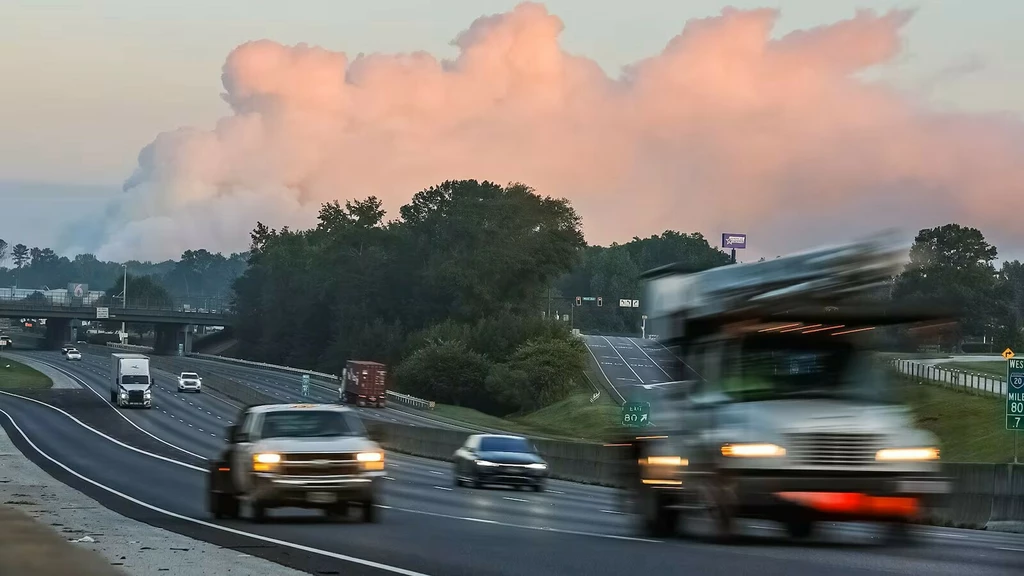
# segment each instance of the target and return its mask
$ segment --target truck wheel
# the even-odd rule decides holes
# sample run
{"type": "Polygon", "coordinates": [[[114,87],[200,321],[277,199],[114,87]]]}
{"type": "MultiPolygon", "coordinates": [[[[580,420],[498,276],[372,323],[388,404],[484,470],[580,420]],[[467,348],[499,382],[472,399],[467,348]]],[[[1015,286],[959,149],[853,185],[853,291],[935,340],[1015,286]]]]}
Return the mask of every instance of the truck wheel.
{"type": "Polygon", "coordinates": [[[813,534],[815,526],[815,522],[805,514],[796,513],[798,514],[790,518],[785,521],[785,527],[790,537],[796,539],[804,539],[808,538],[813,534]]]}
{"type": "Polygon", "coordinates": [[[688,513],[684,522],[690,525],[686,528],[692,529],[694,524],[699,524],[696,536],[717,543],[728,543],[734,536],[734,519],[731,509],[727,504],[723,491],[716,482],[699,482],[693,493],[695,503],[694,512],[688,513]]]}
{"type": "Polygon", "coordinates": [[[239,510],[239,503],[236,497],[231,494],[219,492],[210,492],[210,509],[215,518],[220,519],[237,519],[239,510]]]}
{"type": "Polygon", "coordinates": [[[886,544],[894,546],[913,546],[916,542],[916,536],[911,523],[904,521],[894,521],[886,524],[884,540],[886,544]]]}
{"type": "Polygon", "coordinates": [[[329,519],[337,521],[338,520],[343,520],[347,518],[349,514],[349,507],[348,502],[339,502],[325,508],[324,511],[329,519]]]}
{"type": "Polygon", "coordinates": [[[678,511],[666,508],[666,501],[664,495],[653,489],[640,487],[635,495],[633,500],[640,530],[643,534],[654,537],[666,537],[671,535],[675,532],[679,518],[678,511]]]}
{"type": "Polygon", "coordinates": [[[110,400],[112,404],[116,404],[117,398],[116,392],[111,392],[110,395],[110,400]]]}
{"type": "Polygon", "coordinates": [[[379,514],[378,509],[375,505],[375,499],[372,498],[362,503],[361,518],[364,523],[375,523],[379,521],[379,514]]]}
{"type": "Polygon", "coordinates": [[[255,501],[250,504],[252,520],[257,523],[262,523],[266,521],[266,506],[261,502],[255,501]]]}

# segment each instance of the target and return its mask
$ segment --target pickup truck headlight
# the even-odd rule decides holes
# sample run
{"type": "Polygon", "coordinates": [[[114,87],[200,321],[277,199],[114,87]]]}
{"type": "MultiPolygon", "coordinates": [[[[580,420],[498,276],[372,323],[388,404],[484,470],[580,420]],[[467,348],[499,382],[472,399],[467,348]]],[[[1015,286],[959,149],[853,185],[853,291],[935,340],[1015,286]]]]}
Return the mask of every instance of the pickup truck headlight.
{"type": "Polygon", "coordinates": [[[357,461],[360,462],[364,470],[384,470],[384,455],[380,452],[363,452],[357,454],[357,461]]]}
{"type": "Polygon", "coordinates": [[[721,450],[722,456],[733,457],[751,457],[755,458],[774,457],[780,457],[786,454],[785,448],[774,444],[766,443],[746,443],[742,444],[727,444],[722,446],[721,450]]]}
{"type": "Polygon", "coordinates": [[[492,467],[499,466],[499,464],[484,460],[476,460],[475,463],[479,466],[492,467]]]}
{"type": "Polygon", "coordinates": [[[547,465],[544,463],[532,463],[527,466],[527,468],[537,470],[543,470],[547,469],[547,465]]]}
{"type": "Polygon", "coordinates": [[[274,453],[258,453],[253,455],[253,470],[257,472],[267,472],[272,470],[281,460],[281,455],[274,453]]]}
{"type": "Polygon", "coordinates": [[[930,461],[939,459],[939,449],[931,447],[924,448],[895,448],[879,450],[876,454],[876,460],[881,461],[930,461]]]}

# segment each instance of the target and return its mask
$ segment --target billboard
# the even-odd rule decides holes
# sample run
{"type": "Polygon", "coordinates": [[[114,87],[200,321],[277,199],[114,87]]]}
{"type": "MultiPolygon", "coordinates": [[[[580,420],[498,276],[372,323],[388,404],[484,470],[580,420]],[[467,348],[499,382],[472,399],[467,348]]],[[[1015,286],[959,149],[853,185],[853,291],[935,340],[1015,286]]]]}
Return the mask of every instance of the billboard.
{"type": "Polygon", "coordinates": [[[746,234],[730,233],[722,233],[722,247],[729,249],[745,249],[747,239],[746,234]]]}
{"type": "Polygon", "coordinates": [[[74,283],[69,283],[67,291],[68,296],[74,298],[83,298],[89,294],[88,284],[74,283]]]}

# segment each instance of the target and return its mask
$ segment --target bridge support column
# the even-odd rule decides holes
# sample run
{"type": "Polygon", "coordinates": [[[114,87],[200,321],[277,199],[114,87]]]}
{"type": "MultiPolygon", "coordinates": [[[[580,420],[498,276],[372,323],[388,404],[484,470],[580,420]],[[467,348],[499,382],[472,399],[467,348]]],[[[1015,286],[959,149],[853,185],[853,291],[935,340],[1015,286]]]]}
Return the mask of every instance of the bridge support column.
{"type": "Polygon", "coordinates": [[[155,334],[154,353],[160,355],[177,355],[180,344],[184,355],[192,352],[193,333],[194,329],[193,325],[180,324],[163,324],[156,327],[155,334]]]}
{"type": "Polygon", "coordinates": [[[51,350],[59,349],[64,343],[72,341],[72,323],[70,319],[52,319],[47,319],[44,341],[44,348],[51,350]]]}

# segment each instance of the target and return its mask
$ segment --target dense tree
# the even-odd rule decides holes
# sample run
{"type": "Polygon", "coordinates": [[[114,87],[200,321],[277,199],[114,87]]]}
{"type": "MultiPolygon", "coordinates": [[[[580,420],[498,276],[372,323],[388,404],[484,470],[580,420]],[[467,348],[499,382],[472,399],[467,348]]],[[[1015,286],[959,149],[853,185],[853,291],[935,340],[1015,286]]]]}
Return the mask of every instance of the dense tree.
{"type": "Polygon", "coordinates": [[[558,282],[550,295],[553,301],[551,312],[567,313],[576,296],[603,296],[603,306],[598,307],[592,302],[572,311],[574,326],[581,329],[611,332],[639,332],[641,310],[618,307],[619,299],[643,300],[641,272],[681,261],[689,268],[699,270],[729,264],[730,256],[712,245],[699,233],[685,234],[674,231],[667,231],[659,235],[635,239],[625,244],[614,244],[610,247],[590,246],[585,251],[580,265],[558,282]]]}
{"type": "Polygon", "coordinates": [[[171,306],[174,301],[166,289],[150,276],[136,276],[129,273],[127,277],[127,283],[125,283],[125,274],[121,275],[115,283],[106,290],[107,299],[116,299],[128,308],[135,307],[164,307],[171,306]],[[125,284],[127,284],[127,297],[125,297],[125,284]]]}
{"type": "Polygon", "coordinates": [[[8,256],[8,243],[2,239],[0,239],[0,266],[2,266],[6,260],[8,256]]]}
{"type": "Polygon", "coordinates": [[[1010,347],[1015,350],[1024,350],[1024,263],[1015,260],[1003,263],[998,278],[996,289],[998,308],[997,319],[1003,320],[997,335],[1001,345],[1010,347]]]}
{"type": "MultiPolygon", "coordinates": [[[[998,307],[996,300],[996,271],[993,264],[998,250],[987,242],[979,230],[954,224],[949,224],[919,231],[910,252],[910,261],[894,285],[893,298],[917,304],[948,307],[960,311],[963,315],[959,337],[970,335],[992,335],[994,331],[993,320],[998,307]]],[[[956,347],[960,346],[960,341],[952,343],[956,347]]]]}
{"type": "Polygon", "coordinates": [[[14,246],[11,253],[12,254],[12,258],[17,268],[23,268],[29,261],[29,250],[27,246],[19,243],[14,246]]]}
{"type": "Polygon", "coordinates": [[[448,182],[419,192],[400,210],[401,218],[387,223],[379,198],[323,205],[316,228],[303,231],[273,230],[259,222],[252,232],[247,271],[235,282],[235,306],[238,313],[237,333],[251,358],[338,372],[347,359],[379,360],[398,366],[395,377],[407,391],[431,391],[439,402],[455,393],[459,403],[496,411],[499,407],[485,401],[484,385],[492,363],[505,361],[528,339],[541,336],[569,339],[568,329],[540,319],[541,295],[553,281],[573,268],[584,245],[579,219],[567,201],[544,197],[520,183],[507,186],[469,180],[448,182]],[[438,360],[448,367],[423,373],[408,366],[438,360]]]}

